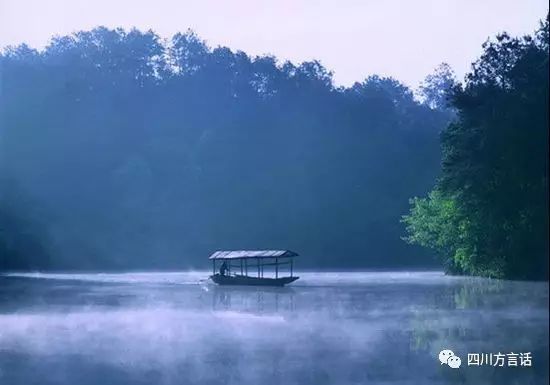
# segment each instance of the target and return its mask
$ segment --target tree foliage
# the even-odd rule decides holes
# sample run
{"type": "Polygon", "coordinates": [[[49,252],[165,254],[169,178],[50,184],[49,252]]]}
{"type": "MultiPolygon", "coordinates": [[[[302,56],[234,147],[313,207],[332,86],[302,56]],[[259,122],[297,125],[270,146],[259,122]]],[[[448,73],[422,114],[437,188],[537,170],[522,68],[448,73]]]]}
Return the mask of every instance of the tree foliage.
{"type": "Polygon", "coordinates": [[[407,207],[408,196],[426,194],[439,169],[438,134],[449,117],[416,101],[409,89],[395,79],[372,76],[346,89],[333,86],[332,74],[317,61],[295,64],[267,56],[255,57],[224,47],[210,47],[191,31],[177,34],[166,44],[152,31],[99,28],[56,38],[41,52],[23,45],[5,50],[1,55],[2,87],[0,125],[2,136],[0,172],[35,202],[27,211],[12,204],[15,212],[48,226],[33,229],[52,258],[43,260],[38,252],[25,254],[39,268],[177,268],[203,265],[205,255],[218,248],[262,248],[285,247],[301,251],[304,266],[380,266],[426,264],[430,260],[420,248],[411,250],[399,240],[401,231],[398,220],[407,207]]]}
{"type": "Polygon", "coordinates": [[[548,18],[533,37],[514,38],[504,33],[483,45],[483,54],[474,65],[463,87],[455,86],[452,103],[458,114],[456,121],[450,124],[441,136],[442,152],[442,172],[435,191],[425,199],[414,200],[411,213],[404,218],[409,230],[408,241],[444,251],[443,255],[465,273],[522,279],[548,279],[548,91],[548,18]],[[453,211],[449,219],[448,202],[452,202],[453,211]]]}
{"type": "Polygon", "coordinates": [[[450,98],[452,94],[452,90],[456,85],[457,81],[453,70],[447,63],[441,63],[432,74],[428,75],[419,87],[419,92],[422,99],[430,108],[443,110],[451,108],[451,102],[450,98]]]}

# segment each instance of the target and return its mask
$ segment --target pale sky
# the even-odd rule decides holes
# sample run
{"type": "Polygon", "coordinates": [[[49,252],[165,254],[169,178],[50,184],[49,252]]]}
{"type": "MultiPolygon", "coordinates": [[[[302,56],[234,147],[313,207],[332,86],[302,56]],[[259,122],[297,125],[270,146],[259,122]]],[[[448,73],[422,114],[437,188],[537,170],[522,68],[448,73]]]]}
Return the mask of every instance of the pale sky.
{"type": "Polygon", "coordinates": [[[530,34],[538,25],[538,21],[546,16],[548,8],[547,0],[298,0],[150,0],[0,0],[0,47],[24,42],[36,48],[44,47],[52,35],[61,35],[98,26],[152,29],[163,37],[191,28],[211,46],[222,45],[241,50],[253,55],[272,54],[283,60],[288,59],[296,63],[318,58],[325,67],[333,72],[336,85],[350,85],[373,74],[395,77],[413,88],[441,62],[448,62],[461,79],[481,52],[481,45],[488,37],[505,30],[514,35],[530,34]]]}

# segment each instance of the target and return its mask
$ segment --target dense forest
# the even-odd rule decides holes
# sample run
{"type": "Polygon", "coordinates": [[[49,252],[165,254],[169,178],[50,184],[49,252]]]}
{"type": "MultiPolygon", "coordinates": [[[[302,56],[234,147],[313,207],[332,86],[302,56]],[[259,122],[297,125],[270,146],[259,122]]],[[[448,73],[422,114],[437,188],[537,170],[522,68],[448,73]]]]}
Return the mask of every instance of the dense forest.
{"type": "Polygon", "coordinates": [[[301,267],[340,268],[433,266],[435,254],[439,256],[447,272],[519,279],[548,279],[548,19],[533,36],[515,38],[504,33],[482,45],[481,54],[463,83],[456,82],[448,65],[442,65],[424,81],[417,94],[397,80],[374,75],[349,87],[335,87],[331,73],[318,62],[282,63],[272,56],[255,57],[224,47],[211,48],[190,30],[164,41],[151,31],[98,28],[52,39],[46,49],[38,51],[22,45],[5,49],[1,55],[0,269],[164,269],[204,267],[206,256],[215,249],[289,248],[302,253],[301,267]]]}
{"type": "Polygon", "coordinates": [[[535,35],[516,39],[504,33],[484,45],[482,54],[463,84],[456,84],[447,95],[448,104],[456,111],[456,119],[441,133],[442,171],[435,187],[426,198],[412,200],[411,213],[403,218],[409,234],[406,238],[408,242],[429,247],[440,255],[447,272],[480,275],[499,278],[526,279],[548,279],[548,160],[549,26],[547,18],[535,35]]]}
{"type": "Polygon", "coordinates": [[[452,115],[442,104],[442,90],[451,83],[452,73],[445,65],[424,82],[422,103],[415,99],[411,90],[395,79],[373,76],[348,88],[334,86],[331,73],[318,62],[282,63],[272,56],[251,57],[224,47],[211,48],[190,30],[163,42],[153,31],[96,29],[54,38],[44,50],[38,51],[23,45],[6,48],[0,57],[1,72],[0,269],[173,269],[206,266],[206,257],[215,249],[268,248],[290,248],[301,253],[300,267],[331,268],[418,266],[435,265],[431,251],[402,243],[403,226],[399,221],[408,208],[409,197],[428,193],[440,169],[439,134],[452,115]]]}

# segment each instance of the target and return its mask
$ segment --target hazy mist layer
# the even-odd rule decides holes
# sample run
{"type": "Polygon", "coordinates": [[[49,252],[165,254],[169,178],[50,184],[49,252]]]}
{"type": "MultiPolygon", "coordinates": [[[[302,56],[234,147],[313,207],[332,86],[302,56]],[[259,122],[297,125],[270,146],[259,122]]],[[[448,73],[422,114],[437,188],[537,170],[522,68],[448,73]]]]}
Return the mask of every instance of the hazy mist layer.
{"type": "Polygon", "coordinates": [[[440,273],[305,273],[295,284],[283,289],[227,288],[214,286],[205,281],[206,272],[184,273],[0,276],[0,382],[12,385],[87,384],[107,383],[111,384],[279,384],[452,384],[456,383],[541,384],[548,380],[548,284],[445,277],[440,273]],[[466,363],[466,353],[532,352],[533,367],[462,367],[456,370],[440,364],[436,356],[444,348],[452,349],[466,363]]]}

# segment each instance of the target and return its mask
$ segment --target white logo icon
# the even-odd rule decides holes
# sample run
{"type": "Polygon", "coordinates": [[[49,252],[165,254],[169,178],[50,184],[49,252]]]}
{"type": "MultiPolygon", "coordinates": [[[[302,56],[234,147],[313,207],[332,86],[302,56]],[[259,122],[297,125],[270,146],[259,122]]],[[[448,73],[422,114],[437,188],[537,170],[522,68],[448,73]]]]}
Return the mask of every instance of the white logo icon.
{"type": "Polygon", "coordinates": [[[459,368],[461,365],[461,360],[458,356],[454,355],[453,351],[452,351],[448,349],[444,349],[446,350],[442,350],[439,354],[439,359],[441,363],[441,365],[446,364],[450,367],[454,369],[459,368]]]}

